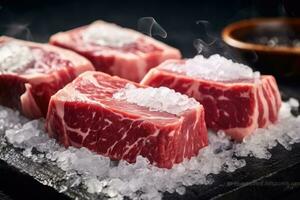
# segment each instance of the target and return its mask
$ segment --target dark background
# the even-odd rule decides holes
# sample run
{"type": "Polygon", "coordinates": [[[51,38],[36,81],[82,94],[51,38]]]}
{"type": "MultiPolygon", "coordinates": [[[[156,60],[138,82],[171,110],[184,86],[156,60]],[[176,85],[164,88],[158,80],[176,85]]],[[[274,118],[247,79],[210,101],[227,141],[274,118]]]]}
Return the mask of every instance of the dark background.
{"type": "MultiPolygon", "coordinates": [[[[232,22],[242,19],[257,17],[275,17],[279,16],[300,17],[300,7],[297,0],[229,0],[225,1],[211,0],[203,0],[193,1],[189,0],[181,1],[167,1],[149,0],[131,1],[125,0],[121,1],[111,0],[101,1],[57,0],[42,0],[38,1],[30,0],[25,1],[7,0],[6,1],[0,0],[0,35],[8,35],[23,39],[31,40],[41,42],[46,42],[51,35],[57,32],[66,30],[93,22],[95,20],[100,19],[116,23],[130,28],[137,29],[137,22],[142,17],[152,17],[168,32],[168,37],[164,39],[157,36],[154,37],[181,50],[185,57],[193,57],[197,52],[193,45],[194,40],[200,38],[208,43],[212,40],[219,37],[223,27],[232,22]],[[195,24],[199,20],[206,20],[208,23],[195,24]]],[[[9,169],[5,168],[7,172],[2,168],[0,179],[0,199],[10,199],[8,196],[14,199],[41,199],[59,199],[53,190],[42,187],[37,183],[32,181],[29,177],[24,178],[19,175],[12,177],[4,176],[8,173],[9,169]],[[42,195],[38,193],[42,191],[42,195]]],[[[218,47],[212,46],[209,53],[223,53],[224,49],[218,45],[218,47]]],[[[299,193],[293,194],[296,200],[299,193]]],[[[10,170],[9,174],[14,174],[10,170]]]]}
{"type": "MultiPolygon", "coordinates": [[[[119,24],[130,28],[137,29],[137,22],[140,17],[154,17],[159,24],[167,31],[168,35],[166,39],[158,38],[167,43],[180,49],[187,58],[195,55],[196,51],[192,44],[195,39],[199,38],[209,43],[213,38],[218,36],[223,27],[232,22],[242,19],[264,16],[270,17],[283,16],[299,16],[300,9],[297,5],[297,0],[212,0],[202,0],[194,1],[190,0],[178,1],[147,0],[131,1],[127,0],[119,1],[114,0],[98,1],[84,0],[86,1],[72,0],[44,0],[36,1],[32,0],[22,1],[10,0],[0,1],[0,35],[4,34],[35,41],[46,42],[51,34],[84,25],[98,19],[101,19],[119,24]],[[210,24],[195,24],[199,20],[207,20],[210,24]]],[[[221,51],[219,49],[214,51],[221,51]]]]}

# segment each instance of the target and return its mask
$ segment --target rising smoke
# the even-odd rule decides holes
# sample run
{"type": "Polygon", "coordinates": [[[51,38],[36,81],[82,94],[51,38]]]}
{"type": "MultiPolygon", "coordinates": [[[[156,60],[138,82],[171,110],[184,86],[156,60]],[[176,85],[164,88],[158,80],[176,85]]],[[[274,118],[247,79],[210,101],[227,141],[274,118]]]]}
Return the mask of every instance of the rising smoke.
{"type": "Polygon", "coordinates": [[[21,39],[29,40],[33,40],[33,38],[31,32],[29,28],[29,24],[21,24],[15,23],[13,24],[0,26],[2,34],[5,35],[21,39]]]}
{"type": "MultiPolygon", "coordinates": [[[[193,41],[193,45],[197,52],[197,54],[200,54],[206,57],[208,57],[214,54],[219,54],[223,56],[236,62],[240,62],[245,64],[249,63],[245,63],[245,59],[243,59],[239,53],[238,53],[232,48],[225,43],[222,39],[219,32],[214,30],[212,24],[206,20],[200,20],[196,21],[196,23],[198,27],[199,25],[204,30],[204,34],[200,34],[203,36],[201,38],[197,38],[193,41]]],[[[255,62],[258,58],[257,59],[257,54],[253,51],[247,56],[250,58],[251,62],[255,62]]]]}
{"type": "Polygon", "coordinates": [[[139,19],[137,23],[137,27],[138,31],[139,31],[145,34],[150,36],[151,37],[155,36],[159,36],[163,38],[165,38],[167,37],[167,33],[157,22],[153,17],[143,17],[139,19]]]}

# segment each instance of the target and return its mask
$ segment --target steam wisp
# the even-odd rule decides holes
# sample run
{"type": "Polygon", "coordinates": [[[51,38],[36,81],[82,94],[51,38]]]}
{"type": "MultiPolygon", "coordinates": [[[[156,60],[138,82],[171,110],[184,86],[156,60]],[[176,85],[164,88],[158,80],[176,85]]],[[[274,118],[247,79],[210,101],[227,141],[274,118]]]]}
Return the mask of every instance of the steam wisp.
{"type": "MultiPolygon", "coordinates": [[[[244,59],[243,59],[231,48],[221,39],[219,35],[216,34],[217,31],[213,31],[211,24],[206,20],[200,20],[196,21],[197,26],[198,25],[202,25],[203,28],[204,26],[204,34],[203,38],[198,38],[193,41],[193,45],[196,50],[197,50],[197,54],[200,54],[204,56],[204,57],[208,57],[215,54],[219,54],[223,56],[236,62],[244,63],[244,59]],[[206,40],[203,39],[205,38],[206,40]]],[[[251,62],[256,62],[258,58],[256,53],[254,51],[249,55],[251,62]]]]}
{"type": "Polygon", "coordinates": [[[29,40],[33,40],[33,38],[31,32],[29,28],[29,24],[19,24],[15,23],[15,24],[6,25],[2,26],[4,30],[4,35],[5,35],[22,39],[29,40]]]}
{"type": "Polygon", "coordinates": [[[161,27],[153,17],[143,17],[139,19],[137,23],[137,27],[138,31],[139,31],[145,34],[150,36],[151,37],[156,35],[162,37],[162,38],[166,38],[167,36],[167,32],[161,27]]]}

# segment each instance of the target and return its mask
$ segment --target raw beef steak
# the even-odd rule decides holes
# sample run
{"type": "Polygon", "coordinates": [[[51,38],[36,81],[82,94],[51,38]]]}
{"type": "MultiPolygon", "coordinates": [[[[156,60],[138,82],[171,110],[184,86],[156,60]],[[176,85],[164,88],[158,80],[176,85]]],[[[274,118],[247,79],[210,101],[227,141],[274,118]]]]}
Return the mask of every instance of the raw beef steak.
{"type": "Polygon", "coordinates": [[[133,81],[140,81],[150,68],[155,67],[163,61],[172,58],[177,59],[181,57],[180,52],[176,49],[131,29],[123,28],[114,24],[103,22],[105,21],[97,21],[89,25],[65,32],[58,33],[52,36],[50,40],[52,44],[72,50],[88,58],[94,65],[97,71],[101,71],[112,75],[116,75],[133,81]]]}
{"type": "Polygon", "coordinates": [[[204,119],[204,108],[195,100],[186,96],[164,87],[160,88],[143,87],[137,84],[121,78],[111,76],[101,72],[85,72],[61,90],[51,97],[47,116],[46,127],[50,137],[53,137],[66,146],[85,147],[102,155],[118,160],[122,159],[131,162],[135,162],[137,156],[140,155],[149,159],[149,161],[159,167],[167,168],[171,168],[173,164],[182,162],[184,158],[190,158],[198,154],[199,150],[208,144],[207,131],[204,119]]]}
{"type": "Polygon", "coordinates": [[[176,91],[194,98],[200,102],[205,107],[205,120],[208,128],[215,130],[223,130],[234,139],[241,140],[246,136],[250,134],[257,128],[266,128],[268,124],[276,122],[281,104],[280,94],[275,80],[273,76],[260,76],[258,72],[253,72],[252,69],[244,65],[235,63],[217,55],[214,55],[207,59],[199,55],[193,59],[185,60],[174,60],[166,61],[158,67],[150,70],[141,83],[147,85],[155,87],[164,86],[174,89],[176,91]]]}
{"type": "Polygon", "coordinates": [[[18,109],[26,116],[30,118],[38,118],[46,115],[49,101],[51,96],[81,73],[88,70],[94,70],[92,64],[86,59],[76,53],[46,44],[41,44],[18,40],[4,36],[0,38],[0,104],[3,105],[18,109]]]}

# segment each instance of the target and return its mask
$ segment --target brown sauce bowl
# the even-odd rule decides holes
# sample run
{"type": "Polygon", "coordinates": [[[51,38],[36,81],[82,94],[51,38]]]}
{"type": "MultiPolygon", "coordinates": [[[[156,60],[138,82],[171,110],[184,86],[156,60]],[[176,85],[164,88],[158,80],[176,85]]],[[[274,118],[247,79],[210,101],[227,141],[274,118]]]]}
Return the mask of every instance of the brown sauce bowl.
{"type": "Polygon", "coordinates": [[[276,76],[279,80],[287,82],[300,82],[300,45],[291,45],[291,43],[300,40],[300,18],[257,18],[255,19],[243,20],[229,25],[222,30],[222,37],[224,41],[231,49],[238,56],[247,64],[255,69],[260,71],[264,74],[271,74],[276,76]],[[274,46],[274,37],[278,44],[274,46]],[[269,42],[264,43],[263,39],[269,42]],[[253,55],[255,55],[255,59],[253,59],[253,55]]]}

